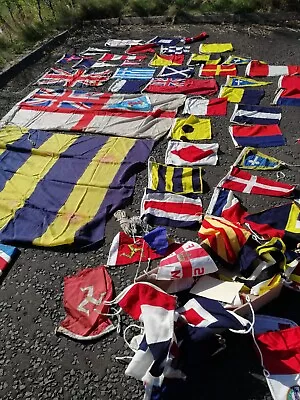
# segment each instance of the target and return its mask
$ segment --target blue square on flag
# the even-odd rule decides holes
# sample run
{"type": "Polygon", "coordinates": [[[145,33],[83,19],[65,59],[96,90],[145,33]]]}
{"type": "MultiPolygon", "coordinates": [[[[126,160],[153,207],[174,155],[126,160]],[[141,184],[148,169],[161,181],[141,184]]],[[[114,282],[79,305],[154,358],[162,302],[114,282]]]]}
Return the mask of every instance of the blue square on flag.
{"type": "Polygon", "coordinates": [[[158,73],[157,77],[163,78],[180,79],[184,79],[192,77],[194,74],[195,70],[193,67],[183,66],[174,67],[170,66],[167,66],[162,68],[160,72],[158,73]]]}

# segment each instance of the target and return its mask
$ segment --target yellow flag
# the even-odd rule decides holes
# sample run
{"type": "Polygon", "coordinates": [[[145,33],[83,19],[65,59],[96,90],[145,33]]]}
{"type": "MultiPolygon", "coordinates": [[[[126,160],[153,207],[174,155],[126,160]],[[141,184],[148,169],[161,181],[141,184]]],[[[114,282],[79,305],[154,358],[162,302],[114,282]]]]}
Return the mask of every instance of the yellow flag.
{"type": "Polygon", "coordinates": [[[178,66],[183,64],[184,60],[184,55],[161,55],[155,54],[149,64],[149,66],[155,67],[170,66],[178,66]]]}
{"type": "Polygon", "coordinates": [[[199,52],[202,53],[221,53],[229,51],[233,51],[233,47],[231,43],[214,43],[210,44],[200,44],[199,48],[199,52]]]}
{"type": "Polygon", "coordinates": [[[211,124],[210,119],[201,119],[191,114],[188,118],[176,118],[175,122],[171,130],[170,137],[175,140],[194,140],[211,139],[212,136],[211,131],[211,124]]]}

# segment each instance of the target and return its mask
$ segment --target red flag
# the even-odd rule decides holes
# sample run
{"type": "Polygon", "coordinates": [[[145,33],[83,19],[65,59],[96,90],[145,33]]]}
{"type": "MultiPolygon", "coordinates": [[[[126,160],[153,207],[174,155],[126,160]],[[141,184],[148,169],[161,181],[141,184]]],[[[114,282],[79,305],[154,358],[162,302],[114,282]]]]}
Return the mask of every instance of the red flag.
{"type": "Polygon", "coordinates": [[[115,329],[108,317],[102,314],[109,313],[109,306],[105,304],[105,301],[111,301],[113,293],[112,281],[105,267],[100,266],[95,268],[89,268],[79,271],[76,275],[64,277],[64,306],[67,316],[61,323],[57,330],[57,332],[67,335],[74,339],[83,340],[94,340],[115,329]]]}
{"type": "Polygon", "coordinates": [[[194,42],[203,40],[209,37],[209,35],[205,32],[203,32],[193,37],[185,37],[183,40],[184,44],[189,44],[194,42]]]}
{"type": "Polygon", "coordinates": [[[145,53],[153,53],[155,52],[154,48],[159,46],[155,43],[148,43],[150,44],[137,45],[131,46],[124,52],[128,54],[145,53]]]}
{"type": "Polygon", "coordinates": [[[184,94],[205,95],[212,95],[216,93],[218,89],[217,83],[215,79],[196,79],[192,78],[182,79],[160,78],[153,78],[149,83],[144,89],[143,91],[153,93],[170,93],[175,94],[180,93],[184,94]]]}
{"type": "Polygon", "coordinates": [[[214,150],[203,150],[198,148],[198,147],[191,145],[190,147],[186,148],[182,148],[178,150],[172,150],[171,153],[178,156],[184,160],[185,161],[191,162],[195,162],[214,154],[214,150]]]}
{"type": "Polygon", "coordinates": [[[223,188],[244,193],[253,194],[265,195],[279,197],[287,197],[291,195],[295,188],[295,186],[275,181],[258,176],[253,175],[246,171],[243,171],[238,168],[233,166],[230,170],[228,174],[219,182],[218,186],[223,188]]]}
{"type": "Polygon", "coordinates": [[[236,76],[237,74],[237,69],[235,65],[213,65],[208,64],[200,66],[199,72],[199,76],[236,76]]]}

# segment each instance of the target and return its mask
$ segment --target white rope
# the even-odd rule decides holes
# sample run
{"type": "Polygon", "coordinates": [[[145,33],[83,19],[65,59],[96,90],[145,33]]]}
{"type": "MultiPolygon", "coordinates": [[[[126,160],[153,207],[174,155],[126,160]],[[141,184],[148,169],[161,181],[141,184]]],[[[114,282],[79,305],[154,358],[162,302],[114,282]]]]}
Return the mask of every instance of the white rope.
{"type": "Polygon", "coordinates": [[[252,323],[250,323],[250,327],[246,330],[242,331],[243,330],[237,330],[229,329],[230,332],[241,334],[247,334],[251,332],[254,328],[253,329],[255,322],[255,313],[253,308],[251,302],[249,295],[246,296],[247,303],[251,311],[252,317],[252,323]]]}

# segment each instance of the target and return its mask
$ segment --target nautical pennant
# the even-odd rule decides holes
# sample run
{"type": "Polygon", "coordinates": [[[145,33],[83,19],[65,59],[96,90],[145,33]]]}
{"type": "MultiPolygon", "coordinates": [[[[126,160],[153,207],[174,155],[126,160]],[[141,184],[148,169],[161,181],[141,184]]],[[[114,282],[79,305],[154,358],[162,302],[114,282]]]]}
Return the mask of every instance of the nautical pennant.
{"type": "Polygon", "coordinates": [[[251,104],[256,105],[260,104],[261,99],[263,98],[265,93],[264,90],[260,89],[256,89],[240,88],[233,87],[221,86],[219,94],[220,99],[221,98],[226,98],[229,102],[236,103],[251,104]]]}
{"type": "Polygon", "coordinates": [[[226,81],[225,86],[227,87],[231,86],[232,87],[252,87],[263,86],[271,84],[272,82],[259,81],[249,78],[237,76],[236,77],[232,77],[228,76],[226,81]]]}
{"type": "Polygon", "coordinates": [[[148,168],[148,188],[154,190],[162,191],[181,194],[192,193],[202,193],[203,189],[202,180],[202,173],[201,168],[195,167],[176,167],[159,163],[153,161],[149,161],[148,168]]]}
{"type": "Polygon", "coordinates": [[[286,144],[285,140],[280,129],[279,125],[252,125],[248,126],[238,125],[234,125],[229,127],[229,132],[234,143],[235,147],[247,146],[258,147],[267,147],[282,146],[286,144]]]}
{"type": "Polygon", "coordinates": [[[193,76],[194,72],[194,68],[192,67],[183,66],[175,67],[166,66],[161,69],[161,70],[157,75],[157,77],[163,78],[182,79],[186,78],[190,78],[193,76]]]}
{"type": "Polygon", "coordinates": [[[56,68],[52,68],[39,79],[36,83],[38,85],[57,85],[65,87],[72,87],[79,86],[77,87],[86,86],[99,86],[103,85],[107,81],[108,81],[111,75],[111,70],[107,70],[96,73],[91,74],[87,73],[83,70],[78,70],[74,73],[70,72],[60,69],[56,68]]]}
{"type": "Polygon", "coordinates": [[[279,169],[286,164],[282,161],[270,156],[263,153],[252,147],[245,147],[241,152],[233,165],[243,169],[269,170],[275,170],[279,169]]]}
{"type": "Polygon", "coordinates": [[[155,37],[151,39],[146,43],[160,45],[176,46],[176,44],[180,42],[180,38],[168,38],[157,36],[155,36],[155,37]]]}
{"type": "Polygon", "coordinates": [[[237,166],[232,166],[228,174],[221,180],[217,186],[219,187],[244,193],[264,195],[280,197],[288,197],[294,192],[295,186],[271,180],[263,177],[251,175],[249,172],[240,170],[237,166]]]}
{"type": "Polygon", "coordinates": [[[173,141],[169,141],[165,157],[165,163],[178,166],[187,166],[210,165],[216,165],[218,160],[218,156],[217,155],[219,146],[217,143],[209,144],[191,144],[183,142],[173,141]]]}
{"type": "Polygon", "coordinates": [[[148,158],[153,145],[153,141],[103,136],[82,136],[67,134],[52,134],[46,131],[30,130],[13,126],[8,126],[0,131],[1,138],[0,221],[0,240],[4,243],[18,242],[40,246],[56,246],[73,244],[78,247],[93,244],[103,239],[106,219],[116,210],[120,208],[132,195],[135,182],[135,167],[148,158]]]}
{"type": "Polygon", "coordinates": [[[281,109],[274,107],[267,107],[254,105],[250,105],[236,104],[232,115],[230,121],[239,124],[247,124],[272,125],[279,124],[281,119],[281,109]]]}
{"type": "Polygon", "coordinates": [[[246,58],[238,56],[231,55],[221,64],[224,65],[228,65],[232,64],[239,65],[243,65],[248,64],[251,60],[251,58],[246,58]]]}
{"type": "Polygon", "coordinates": [[[205,65],[201,65],[199,69],[199,76],[233,76],[237,75],[237,70],[235,65],[234,64],[230,65],[215,65],[207,64],[205,65]]]}
{"type": "Polygon", "coordinates": [[[176,118],[170,132],[170,137],[175,140],[186,140],[190,141],[194,140],[211,139],[212,134],[211,133],[211,124],[210,119],[201,119],[191,114],[188,118],[176,118]]]}
{"type": "Polygon", "coordinates": [[[130,55],[122,54],[124,55],[109,53],[104,53],[99,59],[98,61],[104,61],[102,62],[111,61],[123,61],[127,60],[134,61],[141,61],[146,59],[148,57],[141,55],[130,55]]]}
{"type": "Polygon", "coordinates": [[[287,75],[293,75],[300,74],[300,65],[291,65],[285,66],[269,65],[260,61],[256,60],[253,60],[247,65],[246,70],[246,76],[255,77],[261,77],[287,75]]]}

